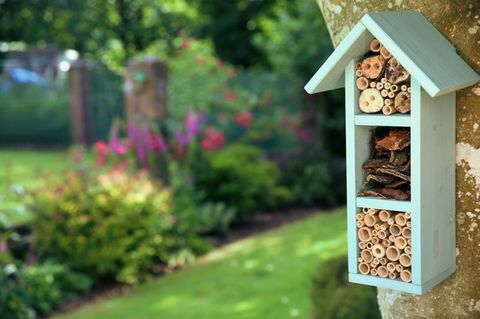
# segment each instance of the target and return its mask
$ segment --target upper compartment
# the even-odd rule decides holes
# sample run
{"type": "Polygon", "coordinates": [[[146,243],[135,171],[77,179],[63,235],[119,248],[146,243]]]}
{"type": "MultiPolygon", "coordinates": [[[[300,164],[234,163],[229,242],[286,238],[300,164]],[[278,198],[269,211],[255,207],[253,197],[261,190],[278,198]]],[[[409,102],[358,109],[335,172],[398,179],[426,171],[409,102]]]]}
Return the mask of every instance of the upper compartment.
{"type": "Polygon", "coordinates": [[[366,14],[341,43],[307,84],[305,88],[308,93],[315,93],[343,87],[345,86],[344,71],[350,61],[361,56],[368,51],[371,40],[376,37],[422,87],[431,97],[443,95],[472,85],[480,79],[476,73],[457,55],[455,49],[450,43],[439,31],[435,29],[421,13],[414,11],[404,12],[387,12],[366,14]]]}

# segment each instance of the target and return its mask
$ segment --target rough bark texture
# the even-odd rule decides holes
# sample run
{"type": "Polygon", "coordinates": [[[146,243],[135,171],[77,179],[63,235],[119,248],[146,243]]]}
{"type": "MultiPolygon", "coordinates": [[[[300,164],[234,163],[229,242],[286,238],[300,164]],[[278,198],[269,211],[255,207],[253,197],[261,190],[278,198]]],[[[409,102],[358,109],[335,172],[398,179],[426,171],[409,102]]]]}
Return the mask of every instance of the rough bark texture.
{"type": "MultiPolygon", "coordinates": [[[[480,83],[457,92],[456,122],[457,126],[457,210],[456,214],[457,246],[457,270],[454,275],[423,296],[416,296],[385,289],[378,289],[378,299],[383,318],[480,318],[480,143],[480,83]]],[[[451,41],[465,61],[480,74],[480,1],[474,0],[317,0],[327,24],[330,34],[336,46],[366,12],[385,11],[420,10],[440,32],[451,41]]]]}

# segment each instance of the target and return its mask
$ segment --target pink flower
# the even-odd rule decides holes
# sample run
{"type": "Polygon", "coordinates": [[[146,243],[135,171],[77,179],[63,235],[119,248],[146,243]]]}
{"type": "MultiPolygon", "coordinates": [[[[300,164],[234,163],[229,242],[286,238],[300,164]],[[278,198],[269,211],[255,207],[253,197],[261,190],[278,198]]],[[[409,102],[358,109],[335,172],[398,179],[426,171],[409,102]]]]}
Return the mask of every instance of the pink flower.
{"type": "Polygon", "coordinates": [[[177,142],[180,146],[186,146],[188,143],[187,135],[180,131],[178,131],[175,133],[175,137],[177,142]]]}
{"type": "Polygon", "coordinates": [[[253,114],[249,111],[245,111],[235,115],[235,120],[234,118],[235,123],[246,129],[250,126],[253,118],[253,114]]]}
{"type": "Polygon", "coordinates": [[[201,147],[206,150],[209,151],[214,151],[220,149],[225,143],[225,138],[222,132],[218,131],[215,129],[211,127],[209,127],[204,131],[204,135],[203,139],[200,143],[201,147]]]}
{"type": "Polygon", "coordinates": [[[168,146],[167,145],[164,139],[161,134],[150,133],[149,140],[148,139],[149,145],[149,149],[159,153],[162,153],[166,151],[168,146]]]}
{"type": "Polygon", "coordinates": [[[5,240],[4,240],[0,242],[0,253],[2,253],[8,251],[8,242],[5,240]]]}
{"type": "Polygon", "coordinates": [[[113,153],[114,153],[121,156],[126,154],[127,150],[126,146],[122,144],[119,138],[119,130],[117,125],[116,124],[113,128],[112,132],[110,137],[109,146],[113,153]]]}
{"type": "Polygon", "coordinates": [[[97,141],[95,144],[96,161],[96,165],[98,166],[102,166],[105,165],[108,159],[108,155],[109,151],[108,145],[103,141],[97,141]]]}
{"type": "Polygon", "coordinates": [[[200,115],[198,115],[190,111],[187,115],[185,122],[186,132],[185,136],[188,142],[193,138],[199,133],[200,119],[200,115]]]}

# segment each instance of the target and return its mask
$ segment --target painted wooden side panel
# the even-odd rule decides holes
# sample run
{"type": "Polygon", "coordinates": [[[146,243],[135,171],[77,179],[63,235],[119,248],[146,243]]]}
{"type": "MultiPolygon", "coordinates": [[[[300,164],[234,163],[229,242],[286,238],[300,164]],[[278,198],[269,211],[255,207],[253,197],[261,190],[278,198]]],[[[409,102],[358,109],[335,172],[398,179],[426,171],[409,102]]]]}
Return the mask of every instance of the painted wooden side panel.
{"type": "Polygon", "coordinates": [[[415,116],[420,116],[419,135],[415,137],[419,139],[420,157],[420,171],[421,177],[419,190],[420,198],[420,204],[421,244],[422,282],[428,282],[439,274],[449,270],[453,272],[455,268],[455,130],[455,97],[454,93],[435,98],[430,97],[425,91],[421,89],[420,96],[421,107],[415,116]]]}
{"type": "Polygon", "coordinates": [[[422,85],[429,95],[433,97],[453,92],[461,88],[472,85],[480,79],[478,75],[458,56],[453,46],[429,22],[420,12],[414,11],[392,12],[370,13],[364,16],[361,21],[367,28],[399,61],[422,85]]]}
{"type": "Polygon", "coordinates": [[[369,43],[373,38],[372,36],[361,23],[358,23],[340,44],[305,86],[306,91],[311,94],[344,87],[345,83],[344,78],[345,68],[352,58],[362,55],[369,50],[369,43]]]}
{"type": "Polygon", "coordinates": [[[356,204],[355,206],[356,188],[355,158],[356,156],[356,141],[357,139],[354,120],[355,112],[355,104],[358,98],[358,94],[355,89],[355,61],[352,59],[345,69],[345,95],[346,107],[345,111],[346,123],[346,162],[347,184],[347,223],[348,245],[348,265],[349,273],[357,273],[357,262],[358,250],[356,230],[356,204]]]}

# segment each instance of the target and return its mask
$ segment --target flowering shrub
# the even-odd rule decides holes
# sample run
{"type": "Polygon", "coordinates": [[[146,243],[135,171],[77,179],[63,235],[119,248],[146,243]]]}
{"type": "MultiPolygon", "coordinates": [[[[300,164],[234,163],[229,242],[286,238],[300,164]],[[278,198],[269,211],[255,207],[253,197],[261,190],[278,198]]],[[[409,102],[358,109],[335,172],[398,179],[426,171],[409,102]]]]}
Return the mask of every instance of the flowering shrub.
{"type": "MultiPolygon", "coordinates": [[[[128,174],[119,170],[96,175],[91,173],[70,172],[63,183],[55,185],[48,185],[34,192],[32,208],[36,215],[34,223],[39,259],[51,259],[69,266],[73,269],[86,273],[96,279],[111,278],[127,283],[136,283],[152,272],[161,268],[183,264],[192,258],[194,252],[185,239],[188,228],[184,226],[185,222],[173,214],[169,190],[154,184],[145,173],[128,174]]],[[[195,239],[195,233],[187,235],[195,239]]]]}

